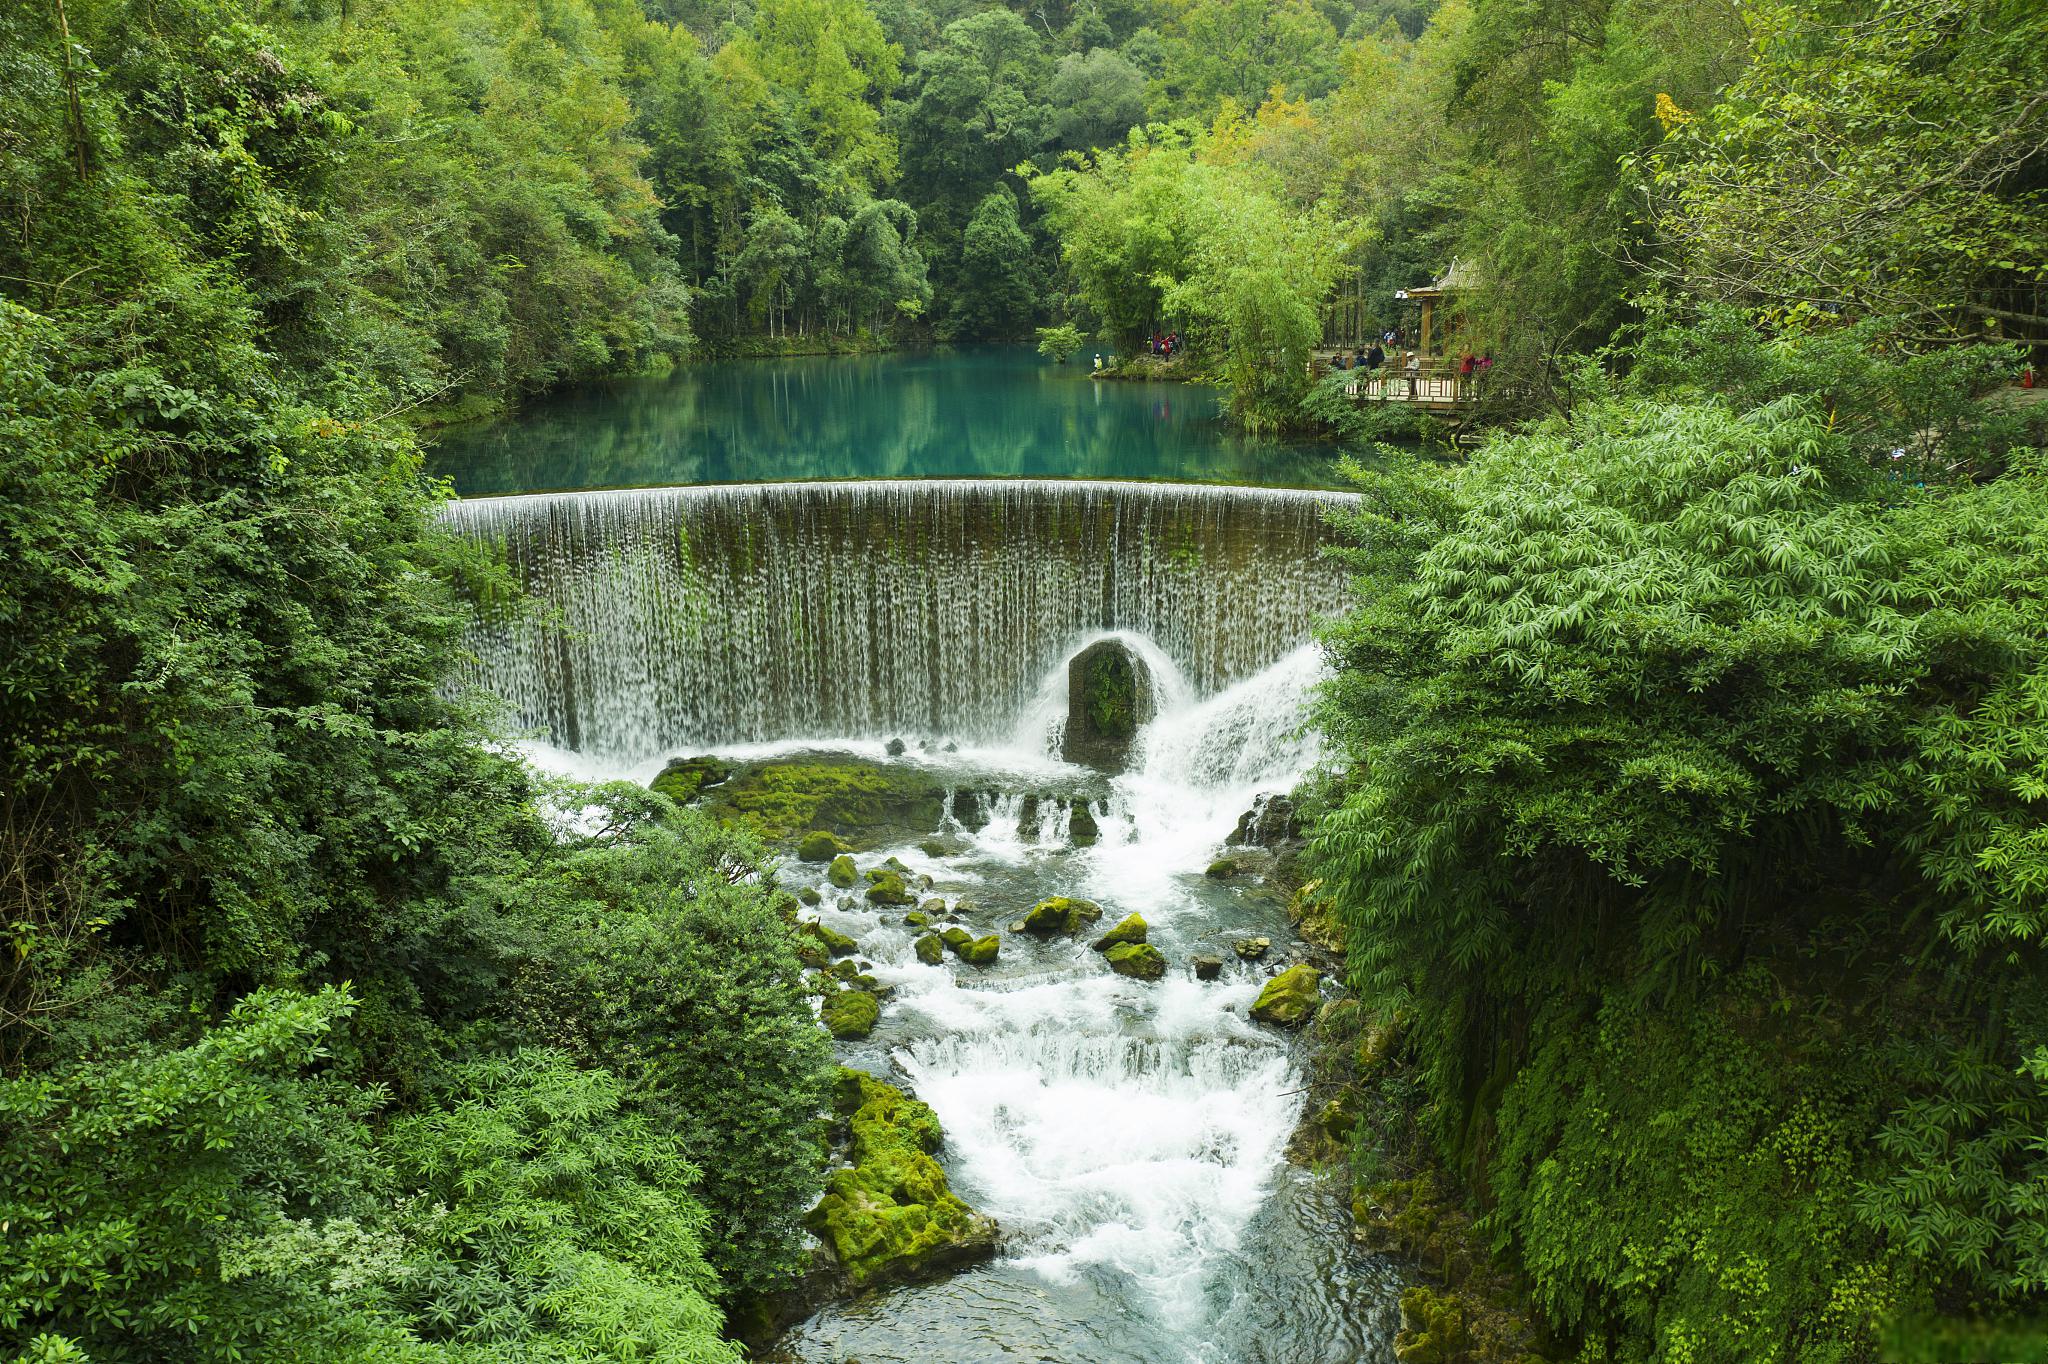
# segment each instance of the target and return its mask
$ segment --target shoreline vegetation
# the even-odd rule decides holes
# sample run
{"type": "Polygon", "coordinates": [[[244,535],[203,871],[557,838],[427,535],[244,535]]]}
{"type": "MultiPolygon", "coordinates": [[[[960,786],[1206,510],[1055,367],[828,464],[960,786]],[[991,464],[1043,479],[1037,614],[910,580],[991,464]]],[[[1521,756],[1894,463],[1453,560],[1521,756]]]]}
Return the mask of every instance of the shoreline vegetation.
{"type": "MultiPolygon", "coordinates": [[[[803,1272],[835,1107],[891,1174],[935,1169],[915,1100],[843,1090],[809,964],[834,944],[799,928],[763,836],[638,788],[546,782],[515,757],[502,701],[454,689],[472,616],[525,610],[504,562],[446,532],[411,423],[805,335],[964,342],[1061,326],[1122,356],[1171,328],[1253,433],[1309,424],[1364,445],[1404,420],[1310,374],[1328,331],[1419,327],[1401,294],[1448,280],[1435,347],[1485,358],[1511,405],[1464,463],[1374,459],[1345,525],[1353,601],[1325,631],[1327,768],[1297,793],[1306,861],[1352,997],[1328,1136],[1375,1233],[1453,1282],[1403,1301],[1408,1364],[1499,1356],[1599,1364],[1856,1364],[2048,1356],[2048,408],[2010,401],[2048,356],[2048,9],[2030,0],[1121,0],[1021,12],[980,0],[448,0],[67,0],[0,12],[0,1227],[0,1359],[13,1364],[739,1360],[738,1314],[803,1272]]],[[[1275,1019],[1307,1021],[1306,973],[1267,1001],[1275,1019]]],[[[847,1034],[880,1005],[834,975],[847,1034]]],[[[964,931],[935,949],[971,962],[1000,948],[964,931]]]]}

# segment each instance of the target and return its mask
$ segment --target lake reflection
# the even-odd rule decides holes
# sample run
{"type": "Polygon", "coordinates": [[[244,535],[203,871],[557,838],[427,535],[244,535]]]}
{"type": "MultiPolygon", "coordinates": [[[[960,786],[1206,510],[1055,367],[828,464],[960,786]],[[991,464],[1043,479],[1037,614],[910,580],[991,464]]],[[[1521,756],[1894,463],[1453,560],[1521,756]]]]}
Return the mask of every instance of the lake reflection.
{"type": "Polygon", "coordinates": [[[1020,346],[861,356],[729,361],[688,365],[667,376],[588,386],[539,402],[516,418],[452,430],[437,439],[429,461],[463,496],[546,490],[761,481],[919,477],[1053,477],[1151,479],[1315,487],[1342,487],[1333,445],[1250,440],[1235,433],[1219,418],[1217,390],[1180,384],[1095,381],[1085,357],[1058,367],[1020,346]]]}

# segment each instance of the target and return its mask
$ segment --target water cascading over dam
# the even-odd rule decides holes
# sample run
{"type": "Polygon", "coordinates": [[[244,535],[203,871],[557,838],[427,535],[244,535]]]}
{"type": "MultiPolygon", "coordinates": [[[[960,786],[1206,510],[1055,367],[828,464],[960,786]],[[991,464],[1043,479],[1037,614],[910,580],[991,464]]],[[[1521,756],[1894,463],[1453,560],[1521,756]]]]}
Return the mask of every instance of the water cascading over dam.
{"type": "Polygon", "coordinates": [[[455,502],[446,515],[460,532],[498,545],[541,611],[486,616],[474,627],[472,680],[510,701],[517,721],[560,747],[627,761],[686,747],[806,738],[920,735],[989,743],[1009,737],[1045,674],[1091,635],[1130,630],[1155,642],[1199,695],[1222,691],[1300,648],[1318,619],[1339,607],[1344,575],[1317,552],[1329,537],[1320,509],[1344,494],[1126,483],[930,480],[850,484],[800,483],[522,496],[455,502]]]}

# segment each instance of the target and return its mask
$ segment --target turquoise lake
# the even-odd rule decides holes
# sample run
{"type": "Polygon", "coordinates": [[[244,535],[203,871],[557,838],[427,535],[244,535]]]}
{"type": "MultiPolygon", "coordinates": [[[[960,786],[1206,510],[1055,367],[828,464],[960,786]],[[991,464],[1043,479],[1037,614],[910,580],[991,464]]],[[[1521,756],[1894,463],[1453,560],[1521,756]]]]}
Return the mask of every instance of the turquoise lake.
{"type": "Polygon", "coordinates": [[[1217,390],[1193,385],[1094,380],[1085,356],[1058,366],[1022,346],[691,364],[660,377],[589,385],[551,397],[510,419],[449,430],[436,439],[429,462],[461,495],[748,482],[932,477],[1136,479],[1320,488],[1343,487],[1336,446],[1253,440],[1231,431],[1220,417],[1217,390]]]}

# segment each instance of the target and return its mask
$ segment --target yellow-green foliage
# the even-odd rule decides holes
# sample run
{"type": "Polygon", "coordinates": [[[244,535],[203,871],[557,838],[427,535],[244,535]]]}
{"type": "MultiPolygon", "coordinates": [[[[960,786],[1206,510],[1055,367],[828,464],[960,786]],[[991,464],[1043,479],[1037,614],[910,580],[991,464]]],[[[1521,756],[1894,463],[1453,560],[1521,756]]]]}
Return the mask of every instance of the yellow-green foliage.
{"type": "Polygon", "coordinates": [[[911,1274],[932,1254],[988,1238],[987,1224],[951,1193],[943,1171],[932,1157],[943,1141],[940,1126],[932,1110],[893,1087],[857,1071],[841,1070],[836,1103],[851,1132],[851,1165],[830,1174],[825,1196],[811,1215],[811,1227],[829,1244],[856,1286],[911,1274]]]}

